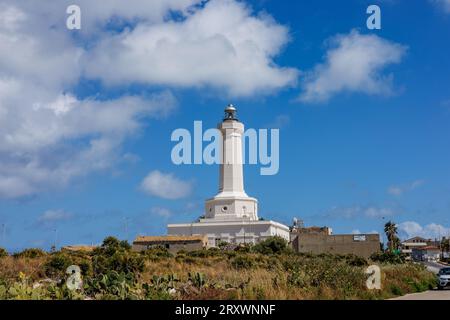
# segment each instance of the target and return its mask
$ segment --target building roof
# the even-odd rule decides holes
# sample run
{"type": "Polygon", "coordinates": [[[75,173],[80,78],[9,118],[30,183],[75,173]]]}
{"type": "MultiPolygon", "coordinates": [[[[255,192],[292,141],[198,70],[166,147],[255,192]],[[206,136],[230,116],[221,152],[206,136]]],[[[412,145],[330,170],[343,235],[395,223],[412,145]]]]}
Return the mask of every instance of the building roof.
{"type": "Polygon", "coordinates": [[[324,227],[315,226],[312,226],[308,227],[294,227],[292,231],[292,232],[296,233],[307,234],[328,234],[328,236],[331,232],[331,229],[328,227],[324,226],[324,227]]]}
{"type": "Polygon", "coordinates": [[[98,246],[80,245],[68,245],[70,246],[65,246],[61,248],[61,250],[65,250],[73,252],[92,252],[98,246]]]}
{"type": "Polygon", "coordinates": [[[415,244],[418,240],[419,241],[423,243],[427,243],[425,242],[430,241],[430,239],[426,239],[422,237],[416,236],[417,237],[413,237],[409,239],[404,240],[402,243],[414,243],[414,240],[415,242],[416,240],[415,244]]]}
{"type": "Polygon", "coordinates": [[[424,246],[426,247],[414,248],[413,248],[414,250],[427,251],[440,251],[440,249],[438,247],[434,246],[424,246]]]}
{"type": "Polygon", "coordinates": [[[139,236],[135,239],[133,243],[148,242],[173,242],[192,241],[206,241],[206,235],[202,235],[182,236],[177,236],[170,235],[166,236],[139,236]]]}

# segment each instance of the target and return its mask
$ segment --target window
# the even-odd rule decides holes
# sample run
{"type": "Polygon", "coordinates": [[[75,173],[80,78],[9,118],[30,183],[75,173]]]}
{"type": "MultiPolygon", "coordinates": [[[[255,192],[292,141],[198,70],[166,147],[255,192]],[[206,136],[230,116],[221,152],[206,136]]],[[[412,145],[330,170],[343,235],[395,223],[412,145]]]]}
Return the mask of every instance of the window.
{"type": "Polygon", "coordinates": [[[362,241],[366,241],[366,236],[364,235],[354,235],[353,237],[353,241],[362,242],[362,241]]]}

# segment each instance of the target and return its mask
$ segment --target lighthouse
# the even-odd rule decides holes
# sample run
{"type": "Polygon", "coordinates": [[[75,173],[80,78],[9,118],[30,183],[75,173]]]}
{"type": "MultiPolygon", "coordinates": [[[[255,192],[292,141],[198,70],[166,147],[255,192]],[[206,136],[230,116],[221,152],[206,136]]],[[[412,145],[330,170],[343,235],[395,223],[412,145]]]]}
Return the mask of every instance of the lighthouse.
{"type": "Polygon", "coordinates": [[[171,224],[167,225],[168,235],[188,236],[197,235],[206,235],[208,239],[208,246],[213,247],[223,241],[233,244],[249,243],[253,244],[272,236],[280,236],[289,242],[289,228],[285,225],[276,221],[259,219],[258,214],[258,200],[247,195],[244,188],[243,153],[243,142],[244,124],[238,120],[236,107],[230,104],[224,110],[224,117],[217,127],[222,135],[221,162],[219,166],[219,176],[218,191],[215,196],[205,201],[204,212],[198,222],[171,224]]]}
{"type": "Polygon", "coordinates": [[[244,124],[237,119],[236,114],[236,108],[232,105],[228,105],[225,109],[225,117],[218,127],[222,135],[221,162],[219,170],[219,191],[217,195],[205,202],[205,217],[211,219],[221,219],[225,220],[240,219],[245,219],[253,221],[258,220],[257,209],[257,200],[247,195],[244,189],[243,164],[242,143],[242,136],[244,132],[244,124]]]}

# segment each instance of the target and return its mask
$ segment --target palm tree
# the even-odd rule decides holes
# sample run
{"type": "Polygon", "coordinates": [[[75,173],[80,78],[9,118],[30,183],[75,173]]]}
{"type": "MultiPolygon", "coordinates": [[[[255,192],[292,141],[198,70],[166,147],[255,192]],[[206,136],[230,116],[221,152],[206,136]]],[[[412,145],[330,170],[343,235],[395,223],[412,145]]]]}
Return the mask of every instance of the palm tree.
{"type": "Polygon", "coordinates": [[[400,241],[397,235],[398,229],[397,231],[397,226],[394,222],[390,221],[389,221],[385,224],[384,229],[384,231],[388,240],[388,247],[391,252],[398,248],[400,244],[400,241]]]}
{"type": "Polygon", "coordinates": [[[443,237],[441,241],[441,246],[442,252],[446,252],[450,251],[450,241],[449,241],[450,239],[443,237]]]}

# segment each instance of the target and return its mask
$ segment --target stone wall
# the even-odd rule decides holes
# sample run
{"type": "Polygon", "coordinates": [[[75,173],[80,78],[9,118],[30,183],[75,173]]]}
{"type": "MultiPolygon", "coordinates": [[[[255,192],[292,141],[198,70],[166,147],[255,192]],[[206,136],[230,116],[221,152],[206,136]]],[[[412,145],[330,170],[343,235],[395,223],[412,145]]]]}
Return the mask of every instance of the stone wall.
{"type": "Polygon", "coordinates": [[[206,247],[202,241],[191,241],[183,242],[163,242],[133,243],[132,249],[135,251],[144,251],[151,248],[156,247],[163,247],[167,248],[169,252],[175,253],[181,250],[188,251],[200,250],[206,247]]]}
{"type": "Polygon", "coordinates": [[[318,254],[322,253],[341,254],[354,254],[365,258],[369,258],[371,254],[380,251],[380,239],[378,234],[343,235],[335,235],[315,234],[299,233],[293,235],[292,245],[295,251],[298,252],[318,254]]]}

